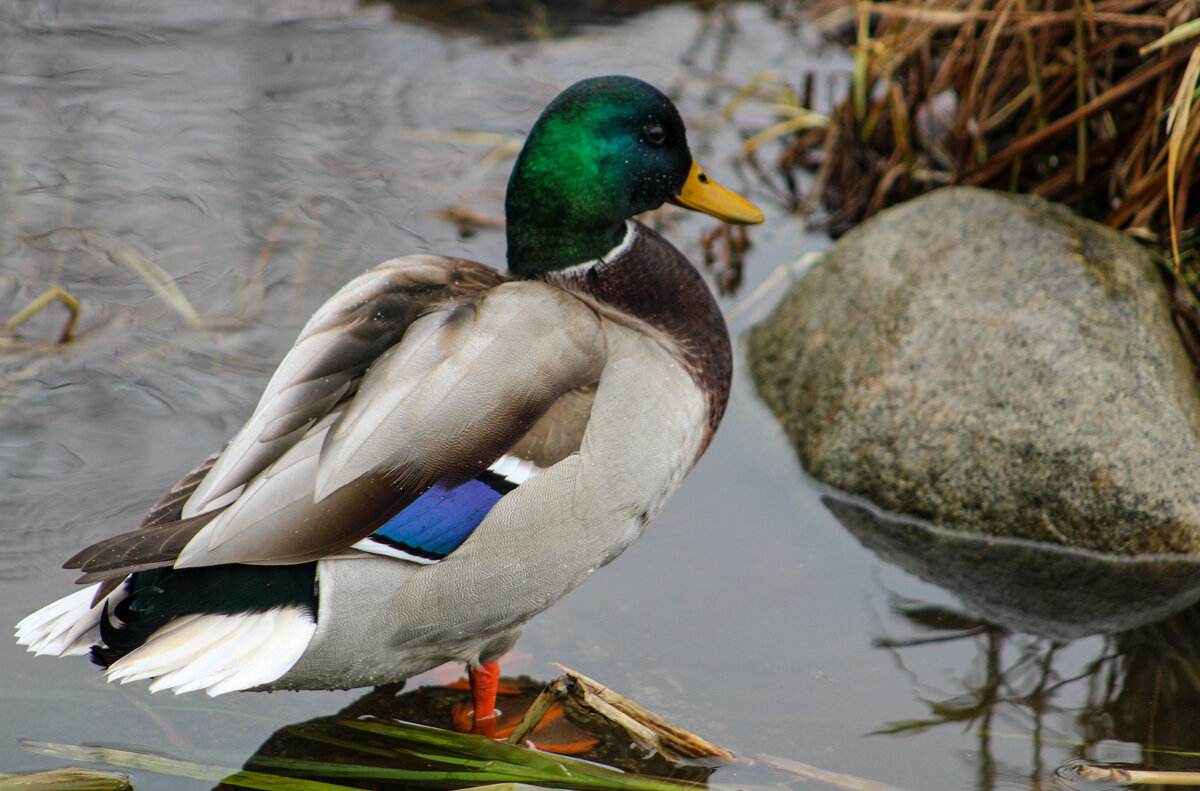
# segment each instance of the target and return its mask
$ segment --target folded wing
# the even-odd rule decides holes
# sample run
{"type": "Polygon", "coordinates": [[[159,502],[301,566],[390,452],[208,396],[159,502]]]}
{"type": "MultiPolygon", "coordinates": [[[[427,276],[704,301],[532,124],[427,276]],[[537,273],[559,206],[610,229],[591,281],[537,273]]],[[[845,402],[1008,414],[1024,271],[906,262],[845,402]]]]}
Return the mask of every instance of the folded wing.
{"type": "MultiPolygon", "coordinates": [[[[533,281],[503,282],[494,273],[492,286],[452,291],[442,285],[441,299],[403,299],[371,277],[395,277],[378,269],[356,280],[318,311],[269,384],[258,409],[208,471],[179,511],[183,520],[149,527],[110,539],[80,553],[66,565],[84,570],[87,579],[120,577],[130,571],[164,565],[183,567],[238,563],[297,563],[337,553],[370,535],[437,484],[451,489],[476,478],[516,445],[529,447],[525,453],[544,456],[562,419],[549,420],[531,432],[560,400],[575,414],[604,365],[606,352],[597,317],[586,305],[562,291],[533,281]],[[388,301],[407,324],[397,344],[374,353],[396,330],[362,331],[339,350],[339,341],[323,334],[345,332],[388,301]],[[146,534],[163,530],[163,539],[146,534]]],[[[477,283],[487,278],[468,268],[477,283]]]]}
{"type": "Polygon", "coordinates": [[[470,299],[505,281],[502,274],[474,262],[431,256],[409,256],[380,264],[347,284],[313,315],[269,381],[252,416],[233,438],[188,501],[181,516],[191,517],[212,509],[215,501],[237,491],[293,447],[315,423],[353,395],[363,374],[380,356],[399,342],[420,314],[446,299],[470,299]]]}

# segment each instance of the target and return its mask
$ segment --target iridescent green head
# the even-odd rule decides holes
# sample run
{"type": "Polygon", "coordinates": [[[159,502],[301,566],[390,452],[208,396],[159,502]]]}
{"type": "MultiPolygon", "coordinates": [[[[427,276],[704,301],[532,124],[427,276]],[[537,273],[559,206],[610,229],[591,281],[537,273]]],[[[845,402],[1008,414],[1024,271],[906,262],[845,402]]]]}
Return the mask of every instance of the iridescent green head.
{"type": "Polygon", "coordinates": [[[693,163],[679,111],[661,91],[642,81],[622,75],[587,79],[572,85],[550,103],[533,127],[518,158],[508,184],[506,209],[509,269],[517,274],[528,275],[559,269],[599,258],[622,242],[626,220],[670,200],[734,222],[761,222],[762,214],[743,199],[716,185],[693,163]]]}

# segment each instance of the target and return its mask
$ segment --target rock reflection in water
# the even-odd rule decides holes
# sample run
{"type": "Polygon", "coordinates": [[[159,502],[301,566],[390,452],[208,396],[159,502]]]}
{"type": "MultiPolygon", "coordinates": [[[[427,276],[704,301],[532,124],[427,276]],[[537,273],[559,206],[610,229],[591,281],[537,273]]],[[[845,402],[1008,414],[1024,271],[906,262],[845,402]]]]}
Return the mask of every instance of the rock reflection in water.
{"type": "Polygon", "coordinates": [[[1200,558],[1180,555],[1117,556],[1027,540],[955,532],[916,520],[882,513],[864,502],[827,494],[822,502],[859,542],[883,559],[956,595],[972,615],[1012,631],[1026,632],[1056,640],[1071,640],[1093,634],[1112,634],[1159,621],[1200,601],[1200,558]]]}
{"type": "Polygon", "coordinates": [[[883,513],[862,501],[826,494],[822,502],[859,541],[883,559],[954,594],[963,604],[962,612],[894,596],[890,609],[920,633],[916,636],[877,637],[874,646],[892,653],[898,665],[908,670],[907,654],[926,645],[969,640],[978,648],[972,663],[953,672],[955,690],[946,690],[943,680],[916,679],[924,689],[936,685],[940,692],[922,695],[929,716],[882,725],[877,734],[907,734],[949,724],[976,733],[978,748],[975,764],[979,789],[1006,787],[994,742],[1017,718],[1033,744],[1029,781],[1036,787],[1055,771],[1042,756],[1051,747],[1061,747],[1064,736],[1074,743],[1074,759],[1089,762],[1119,761],[1157,770],[1196,770],[1199,765],[1193,749],[1200,736],[1200,605],[1200,559],[1179,556],[1117,557],[1025,541],[967,535],[883,513]],[[1073,640],[1103,634],[1089,662],[1064,655],[1073,640]],[[1053,722],[1065,714],[1074,717],[1077,734],[1063,734],[1053,722]]]}

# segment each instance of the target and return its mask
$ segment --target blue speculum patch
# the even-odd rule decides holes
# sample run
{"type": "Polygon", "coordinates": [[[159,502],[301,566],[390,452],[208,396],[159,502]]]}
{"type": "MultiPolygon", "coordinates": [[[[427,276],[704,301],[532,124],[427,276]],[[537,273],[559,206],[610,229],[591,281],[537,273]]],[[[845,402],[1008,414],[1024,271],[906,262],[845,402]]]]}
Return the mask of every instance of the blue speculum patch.
{"type": "Polygon", "coordinates": [[[499,476],[491,473],[484,474],[452,489],[438,483],[369,537],[372,540],[430,560],[438,560],[449,554],[465,541],[501,497],[516,486],[499,476]]]}

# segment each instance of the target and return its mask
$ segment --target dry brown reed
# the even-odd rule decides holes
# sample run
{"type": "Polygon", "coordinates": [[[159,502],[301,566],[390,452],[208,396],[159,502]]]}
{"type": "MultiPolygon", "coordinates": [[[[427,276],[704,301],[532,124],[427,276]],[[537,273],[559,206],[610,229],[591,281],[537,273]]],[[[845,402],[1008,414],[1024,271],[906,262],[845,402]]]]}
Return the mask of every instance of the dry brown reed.
{"type": "Polygon", "coordinates": [[[781,162],[786,170],[802,168],[816,174],[807,202],[825,206],[829,229],[837,235],[885,207],[946,184],[965,184],[1042,195],[1155,244],[1178,260],[1182,249],[1195,244],[1200,223],[1200,179],[1194,174],[1200,153],[1200,108],[1193,105],[1200,68],[1200,0],[903,0],[847,4],[844,0],[826,0],[816,8],[817,18],[851,45],[856,67],[849,95],[836,106],[826,127],[804,130],[792,137],[781,162]]]}

